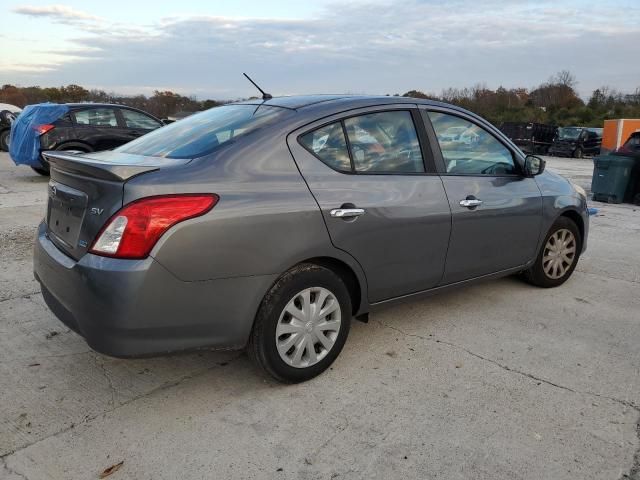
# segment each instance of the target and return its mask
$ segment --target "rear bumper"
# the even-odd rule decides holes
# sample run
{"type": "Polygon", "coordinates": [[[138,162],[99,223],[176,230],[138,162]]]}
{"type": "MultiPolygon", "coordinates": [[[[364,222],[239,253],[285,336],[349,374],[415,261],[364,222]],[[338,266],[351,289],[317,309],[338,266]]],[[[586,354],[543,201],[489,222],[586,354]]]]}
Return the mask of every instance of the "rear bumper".
{"type": "Polygon", "coordinates": [[[151,257],[143,260],[119,260],[87,254],[77,262],[63,254],[45,235],[45,225],[41,224],[38,230],[34,254],[34,273],[41,286],[45,301],[56,316],[67,326],[85,338],[90,347],[101,353],[117,357],[133,357],[197,348],[240,349],[246,344],[258,307],[265,293],[276,279],[277,275],[243,277],[193,282],[182,282],[151,257]]]}

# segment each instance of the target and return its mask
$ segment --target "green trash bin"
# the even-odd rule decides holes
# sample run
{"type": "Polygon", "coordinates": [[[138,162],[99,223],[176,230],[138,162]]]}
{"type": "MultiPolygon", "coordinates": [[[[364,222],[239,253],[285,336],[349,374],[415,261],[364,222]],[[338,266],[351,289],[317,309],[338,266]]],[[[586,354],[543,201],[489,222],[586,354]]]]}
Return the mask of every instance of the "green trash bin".
{"type": "Polygon", "coordinates": [[[620,203],[624,201],[627,188],[635,162],[634,158],[620,155],[611,154],[594,157],[594,169],[591,188],[593,200],[611,203],[620,203]]]}
{"type": "Polygon", "coordinates": [[[640,205],[640,153],[633,155],[634,161],[634,166],[633,166],[626,192],[624,202],[631,203],[636,205],[640,205]]]}

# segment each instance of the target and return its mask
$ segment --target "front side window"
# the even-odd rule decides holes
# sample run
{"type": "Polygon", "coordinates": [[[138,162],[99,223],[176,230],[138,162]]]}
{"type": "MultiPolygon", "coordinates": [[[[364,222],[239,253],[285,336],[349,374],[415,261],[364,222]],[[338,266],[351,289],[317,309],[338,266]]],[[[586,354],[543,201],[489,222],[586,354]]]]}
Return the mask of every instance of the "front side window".
{"type": "Polygon", "coordinates": [[[114,127],[118,126],[116,116],[114,110],[110,108],[90,108],[92,109],[81,110],[74,113],[76,124],[81,125],[87,125],[105,127],[114,127]]]}
{"type": "Polygon", "coordinates": [[[343,129],[341,122],[335,122],[305,134],[300,137],[301,144],[308,150],[313,153],[324,163],[337,170],[347,172],[351,171],[351,164],[343,129]]]}
{"type": "Polygon", "coordinates": [[[517,169],[515,165],[511,151],[500,142],[490,133],[472,122],[457,116],[436,112],[427,112],[434,128],[440,146],[446,169],[446,173],[461,175],[506,175],[517,174],[517,169]]]}
{"type": "Polygon", "coordinates": [[[136,111],[125,109],[120,109],[122,114],[127,128],[136,129],[142,129],[149,130],[158,128],[163,125],[154,119],[146,115],[136,111]]]}
{"type": "Polygon", "coordinates": [[[407,111],[387,111],[362,115],[348,118],[344,120],[356,172],[365,173],[421,173],[425,171],[420,146],[411,113],[407,111]]]}
{"type": "Polygon", "coordinates": [[[275,122],[288,112],[285,109],[263,105],[226,105],[213,108],[190,116],[149,133],[114,150],[117,151],[146,156],[155,156],[178,159],[187,158],[196,158],[207,155],[220,146],[275,122]]]}

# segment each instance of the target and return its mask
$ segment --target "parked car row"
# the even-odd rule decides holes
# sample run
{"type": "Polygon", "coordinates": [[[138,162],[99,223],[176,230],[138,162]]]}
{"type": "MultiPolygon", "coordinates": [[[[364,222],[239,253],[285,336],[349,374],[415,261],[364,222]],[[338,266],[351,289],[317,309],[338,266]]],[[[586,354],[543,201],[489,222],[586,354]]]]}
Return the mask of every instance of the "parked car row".
{"type": "MultiPolygon", "coordinates": [[[[307,96],[272,98],[265,93],[264,99],[225,105],[193,115],[110,150],[99,152],[51,151],[79,141],[79,132],[87,131],[85,149],[112,148],[103,131],[136,135],[160,126],[158,120],[126,107],[73,105],[63,112],[41,111],[42,118],[57,117],[40,124],[33,159],[50,169],[48,212],[37,233],[33,267],[47,305],[63,323],[84,337],[92,348],[108,355],[127,357],[198,348],[247,349],[254,362],[282,382],[300,382],[316,376],[329,367],[345,345],[352,317],[366,321],[368,313],[388,304],[510,274],[522,274],[530,283],[543,287],[559,286],[570,277],[587,243],[589,221],[584,190],[546,169],[543,159],[526,155],[493,125],[464,109],[437,102],[408,98],[352,96],[307,96]]],[[[38,113],[26,109],[15,124],[19,123],[38,113]]],[[[21,136],[16,130],[10,147],[21,136]]]]}
{"type": "Polygon", "coordinates": [[[538,153],[554,156],[561,156],[581,158],[585,155],[597,155],[600,151],[603,133],[603,128],[597,128],[569,126],[560,128],[556,126],[536,123],[505,122],[500,125],[500,130],[525,152],[534,154],[538,153]]]}

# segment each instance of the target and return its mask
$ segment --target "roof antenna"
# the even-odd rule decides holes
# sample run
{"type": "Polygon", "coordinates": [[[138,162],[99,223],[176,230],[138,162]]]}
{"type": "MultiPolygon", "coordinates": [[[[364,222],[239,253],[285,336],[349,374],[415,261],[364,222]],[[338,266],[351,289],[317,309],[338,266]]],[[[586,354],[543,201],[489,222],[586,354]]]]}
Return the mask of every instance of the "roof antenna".
{"type": "Polygon", "coordinates": [[[262,93],[262,99],[266,101],[267,100],[269,100],[273,98],[271,94],[264,92],[249,76],[245,73],[242,74],[262,93]]]}

